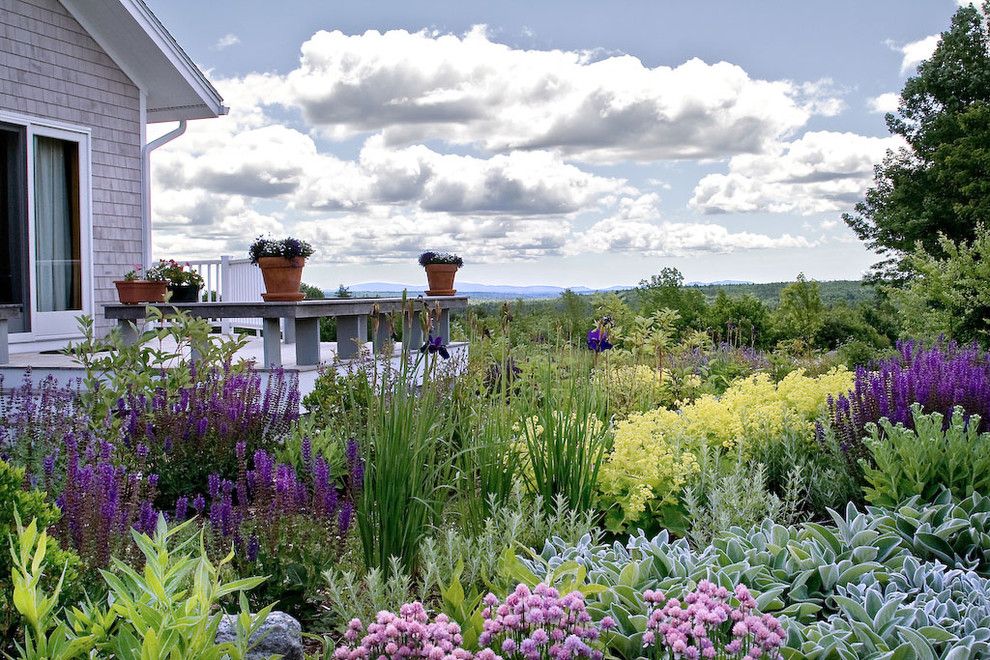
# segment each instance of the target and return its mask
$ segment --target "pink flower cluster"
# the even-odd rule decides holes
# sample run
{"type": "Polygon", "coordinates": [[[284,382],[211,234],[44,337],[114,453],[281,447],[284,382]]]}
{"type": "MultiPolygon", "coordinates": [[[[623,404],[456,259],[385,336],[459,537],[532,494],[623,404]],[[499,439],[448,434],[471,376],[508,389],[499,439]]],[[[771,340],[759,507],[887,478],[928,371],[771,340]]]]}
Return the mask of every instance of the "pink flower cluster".
{"type": "Polygon", "coordinates": [[[476,656],[477,660],[493,660],[510,659],[528,660],[592,658],[599,659],[604,655],[589,644],[598,639],[599,632],[585,606],[583,595],[576,591],[561,597],[555,589],[541,583],[531,590],[521,583],[502,603],[492,593],[485,596],[483,612],[483,631],[479,637],[479,645],[484,648],[476,656]]]}
{"type": "Polygon", "coordinates": [[[785,633],[778,620],[769,614],[760,615],[756,611],[756,602],[745,585],[738,584],[733,592],[703,579],[695,591],[686,595],[683,603],[677,599],[667,600],[663,593],[649,590],[643,593],[649,608],[648,625],[642,641],[646,650],[655,649],[654,658],[779,658],[778,648],[782,645],[785,633]],[[734,606],[729,602],[732,597],[740,604],[734,606]]]}
{"type": "Polygon", "coordinates": [[[344,635],[346,644],[335,648],[333,655],[334,660],[410,658],[428,658],[434,660],[470,660],[473,654],[461,648],[462,640],[460,628],[445,615],[441,614],[431,623],[422,603],[414,602],[401,605],[399,615],[386,611],[379,612],[374,623],[368,625],[366,634],[361,636],[363,625],[359,619],[351,620],[344,635]]]}

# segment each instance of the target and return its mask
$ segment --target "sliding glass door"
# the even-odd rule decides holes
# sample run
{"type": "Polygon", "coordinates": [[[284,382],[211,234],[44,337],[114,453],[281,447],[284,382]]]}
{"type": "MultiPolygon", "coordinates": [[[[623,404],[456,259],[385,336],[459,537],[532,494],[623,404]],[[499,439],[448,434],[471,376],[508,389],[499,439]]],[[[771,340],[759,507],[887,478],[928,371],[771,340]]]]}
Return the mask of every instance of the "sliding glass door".
{"type": "Polygon", "coordinates": [[[89,310],[88,269],[88,223],[84,221],[84,209],[88,203],[85,193],[87,180],[84,135],[48,128],[34,128],[31,132],[31,145],[29,164],[32,174],[30,202],[31,227],[30,248],[31,265],[32,333],[37,336],[66,334],[76,330],[78,316],[89,310]]]}
{"type": "MultiPolygon", "coordinates": [[[[27,217],[27,129],[23,126],[0,122],[0,241],[0,304],[18,304],[23,306],[30,301],[28,270],[27,217]]],[[[22,313],[20,317],[11,321],[9,331],[17,333],[29,330],[30,314],[22,313]]]]}

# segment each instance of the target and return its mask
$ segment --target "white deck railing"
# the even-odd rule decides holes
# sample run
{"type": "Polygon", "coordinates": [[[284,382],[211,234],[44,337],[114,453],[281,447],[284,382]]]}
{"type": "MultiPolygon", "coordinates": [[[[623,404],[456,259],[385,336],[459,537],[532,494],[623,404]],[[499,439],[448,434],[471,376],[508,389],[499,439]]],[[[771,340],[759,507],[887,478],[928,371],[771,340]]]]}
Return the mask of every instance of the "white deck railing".
{"type": "MultiPolygon", "coordinates": [[[[204,278],[204,289],[208,299],[220,302],[253,302],[261,300],[261,294],[264,290],[263,279],[259,268],[251,263],[247,258],[235,259],[229,256],[222,256],[218,259],[210,260],[191,260],[187,261],[191,269],[199,273],[204,278]]],[[[261,319],[253,318],[241,319],[218,319],[223,333],[230,334],[236,327],[260,332],[262,328],[261,319]]]]}

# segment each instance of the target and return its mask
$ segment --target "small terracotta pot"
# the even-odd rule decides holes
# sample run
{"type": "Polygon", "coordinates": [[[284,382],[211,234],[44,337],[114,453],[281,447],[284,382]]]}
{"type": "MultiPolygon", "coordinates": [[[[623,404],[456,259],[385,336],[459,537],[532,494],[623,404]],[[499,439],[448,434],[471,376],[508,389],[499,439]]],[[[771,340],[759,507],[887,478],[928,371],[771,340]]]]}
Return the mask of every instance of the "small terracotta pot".
{"type": "Polygon", "coordinates": [[[453,287],[458,266],[454,264],[427,264],[425,268],[427,275],[429,288],[425,293],[430,296],[451,296],[457,292],[453,287]]]}
{"type": "Polygon", "coordinates": [[[192,284],[174,285],[168,285],[168,290],[171,294],[168,302],[175,303],[195,303],[200,301],[199,298],[200,287],[192,284]]]}
{"type": "Polygon", "coordinates": [[[119,299],[122,304],[157,303],[163,302],[166,294],[166,285],[164,282],[143,280],[122,280],[114,282],[118,292],[119,299]]]}
{"type": "Polygon", "coordinates": [[[306,260],[303,256],[290,259],[282,257],[262,257],[257,260],[262,272],[266,290],[262,295],[263,300],[283,302],[288,301],[299,301],[304,299],[304,295],[300,290],[303,269],[306,260]]]}

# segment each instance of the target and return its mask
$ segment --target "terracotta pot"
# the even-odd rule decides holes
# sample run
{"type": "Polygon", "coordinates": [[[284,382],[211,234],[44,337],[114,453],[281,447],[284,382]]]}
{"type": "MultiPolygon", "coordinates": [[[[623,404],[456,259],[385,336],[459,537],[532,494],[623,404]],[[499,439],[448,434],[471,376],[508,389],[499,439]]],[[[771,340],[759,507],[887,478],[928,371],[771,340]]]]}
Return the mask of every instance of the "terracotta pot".
{"type": "Polygon", "coordinates": [[[113,282],[117,289],[120,302],[124,304],[155,303],[163,302],[166,294],[166,286],[165,282],[142,280],[122,280],[113,282]]]}
{"type": "Polygon", "coordinates": [[[304,295],[300,290],[303,268],[306,261],[304,257],[297,257],[290,259],[279,257],[262,257],[258,259],[258,264],[262,271],[266,292],[261,295],[265,301],[299,301],[304,299],[304,295]]]}
{"type": "Polygon", "coordinates": [[[455,294],[454,281],[458,266],[454,264],[429,264],[425,266],[427,275],[429,288],[425,293],[430,296],[451,296],[455,294]]]}
{"type": "Polygon", "coordinates": [[[171,295],[168,302],[177,303],[195,303],[200,301],[200,286],[189,284],[178,285],[172,284],[167,287],[171,295]]]}

